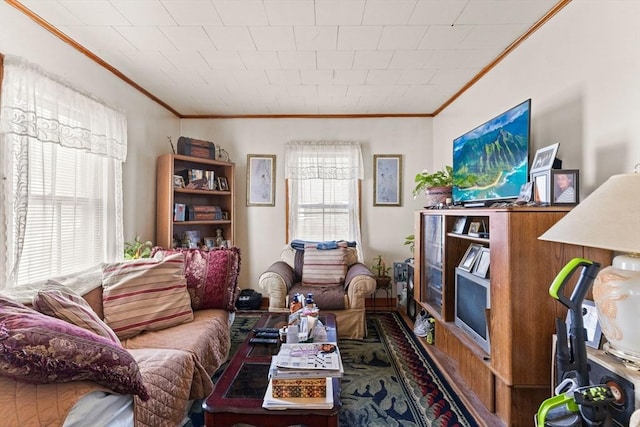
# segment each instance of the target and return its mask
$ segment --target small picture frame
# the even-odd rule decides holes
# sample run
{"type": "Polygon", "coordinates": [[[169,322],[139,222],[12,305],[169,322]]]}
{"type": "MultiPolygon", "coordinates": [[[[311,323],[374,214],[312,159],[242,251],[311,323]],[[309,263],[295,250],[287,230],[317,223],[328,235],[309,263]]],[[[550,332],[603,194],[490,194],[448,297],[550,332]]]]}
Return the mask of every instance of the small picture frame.
{"type": "Polygon", "coordinates": [[[215,247],[216,246],[215,239],[214,237],[204,237],[204,245],[208,248],[210,249],[215,247]]]}
{"type": "Polygon", "coordinates": [[[552,168],[559,146],[559,142],[542,148],[537,150],[534,157],[533,161],[531,165],[530,173],[548,170],[552,168]]]}
{"type": "Polygon", "coordinates": [[[481,222],[477,221],[472,221],[474,222],[471,222],[469,227],[468,234],[472,236],[478,236],[479,232],[483,230],[481,230],[482,225],[481,222]]]}
{"type": "MultiPolygon", "coordinates": [[[[583,323],[587,336],[586,345],[595,349],[599,349],[602,335],[601,327],[598,320],[597,310],[593,301],[584,299],[582,304],[583,312],[583,323]]],[[[571,324],[571,320],[568,314],[566,319],[567,331],[568,334],[571,324]]]]}
{"type": "Polygon", "coordinates": [[[453,233],[458,234],[463,234],[466,230],[467,221],[467,217],[463,216],[457,218],[452,230],[453,233]]]}
{"type": "Polygon", "coordinates": [[[173,184],[174,188],[185,188],[185,182],[183,176],[179,175],[173,175],[173,184]]]}
{"type": "Polygon", "coordinates": [[[483,278],[489,278],[490,264],[490,252],[489,248],[483,247],[480,251],[477,261],[472,271],[473,274],[483,278]]]}
{"type": "Polygon", "coordinates": [[[533,181],[529,181],[528,182],[522,185],[520,189],[519,195],[515,203],[518,204],[526,204],[530,202],[532,198],[533,181]]]}
{"type": "Polygon", "coordinates": [[[381,154],[379,155],[374,155],[374,206],[402,206],[402,155],[398,154],[381,154]]]}
{"type": "Polygon", "coordinates": [[[479,244],[472,243],[470,244],[463,257],[458,267],[466,271],[471,272],[475,264],[475,262],[483,246],[479,244]]]}
{"type": "Polygon", "coordinates": [[[536,204],[541,205],[549,205],[551,202],[550,169],[546,171],[532,173],[531,180],[533,183],[533,199],[536,204]]]}
{"type": "Polygon", "coordinates": [[[579,170],[573,169],[552,169],[550,172],[550,203],[553,205],[575,205],[579,203],[579,170]]]}
{"type": "Polygon", "coordinates": [[[221,191],[229,191],[230,188],[229,187],[228,181],[226,177],[219,177],[217,178],[218,190],[221,191]]]}

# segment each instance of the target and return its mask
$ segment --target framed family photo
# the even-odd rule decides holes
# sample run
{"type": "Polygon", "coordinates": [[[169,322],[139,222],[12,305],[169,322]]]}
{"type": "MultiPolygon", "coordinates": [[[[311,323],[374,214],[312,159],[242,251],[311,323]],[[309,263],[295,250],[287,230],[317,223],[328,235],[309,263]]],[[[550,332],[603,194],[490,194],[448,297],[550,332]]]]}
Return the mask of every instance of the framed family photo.
{"type": "Polygon", "coordinates": [[[461,261],[458,267],[466,271],[471,272],[475,264],[477,258],[482,250],[483,246],[479,244],[470,244],[461,261]]]}
{"type": "Polygon", "coordinates": [[[579,203],[579,170],[557,169],[550,170],[551,197],[550,197],[552,205],[575,205],[579,203]]]}
{"type": "Polygon", "coordinates": [[[402,186],[402,155],[392,155],[374,155],[374,206],[401,206],[402,186]]]}
{"type": "Polygon", "coordinates": [[[542,148],[537,150],[534,157],[533,161],[531,165],[530,173],[548,170],[552,168],[559,146],[559,142],[542,148]]]}
{"type": "Polygon", "coordinates": [[[276,155],[261,155],[249,154],[247,157],[247,197],[246,206],[275,206],[275,179],[276,155]]]}

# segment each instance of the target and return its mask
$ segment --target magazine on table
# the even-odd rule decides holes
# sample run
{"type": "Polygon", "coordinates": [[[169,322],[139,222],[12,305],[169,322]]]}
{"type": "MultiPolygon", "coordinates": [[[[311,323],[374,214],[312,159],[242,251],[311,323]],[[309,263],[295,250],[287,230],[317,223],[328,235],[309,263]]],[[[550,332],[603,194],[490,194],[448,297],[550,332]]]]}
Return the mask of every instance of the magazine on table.
{"type": "Polygon", "coordinates": [[[333,387],[331,378],[326,378],[326,396],[324,397],[287,398],[273,398],[273,388],[271,379],[264,397],[262,407],[266,409],[276,410],[295,409],[330,409],[334,407],[333,394],[333,387]]]}
{"type": "Polygon", "coordinates": [[[312,370],[342,371],[342,364],[340,354],[337,345],[334,343],[320,342],[322,343],[308,343],[282,344],[280,349],[276,357],[276,365],[279,369],[312,370]]]}

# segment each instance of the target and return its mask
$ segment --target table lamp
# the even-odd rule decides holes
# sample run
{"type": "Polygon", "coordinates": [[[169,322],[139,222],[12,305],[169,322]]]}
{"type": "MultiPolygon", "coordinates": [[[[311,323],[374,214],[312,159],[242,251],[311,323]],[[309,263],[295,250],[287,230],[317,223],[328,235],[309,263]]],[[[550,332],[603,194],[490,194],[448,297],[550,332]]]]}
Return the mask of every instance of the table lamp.
{"type": "MultiPolygon", "coordinates": [[[[604,350],[616,356],[640,365],[640,173],[612,176],[539,238],[543,240],[611,250],[617,253],[611,265],[600,271],[593,284],[593,294],[601,329],[607,340],[604,350]]],[[[640,166],[636,164],[636,173],[640,166]]]]}

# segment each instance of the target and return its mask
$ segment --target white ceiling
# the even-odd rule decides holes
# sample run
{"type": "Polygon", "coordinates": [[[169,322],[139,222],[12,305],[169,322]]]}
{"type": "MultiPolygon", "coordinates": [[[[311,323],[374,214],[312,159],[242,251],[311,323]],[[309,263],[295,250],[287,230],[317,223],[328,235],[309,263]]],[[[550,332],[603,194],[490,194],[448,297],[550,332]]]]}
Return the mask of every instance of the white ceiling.
{"type": "Polygon", "coordinates": [[[20,7],[20,3],[181,116],[324,115],[429,115],[435,112],[558,4],[558,0],[20,0],[5,0],[20,7]]]}

